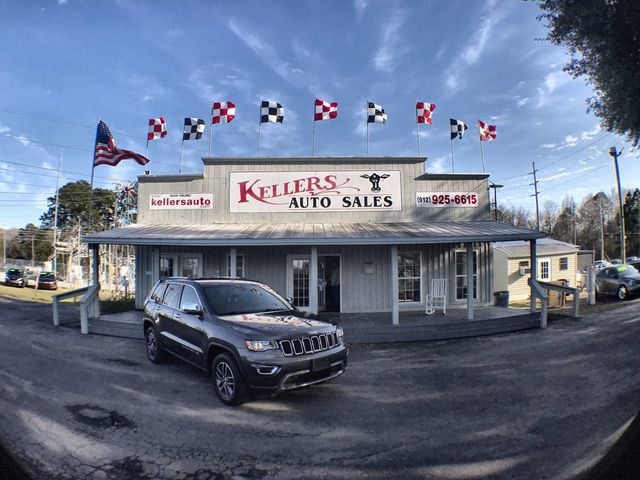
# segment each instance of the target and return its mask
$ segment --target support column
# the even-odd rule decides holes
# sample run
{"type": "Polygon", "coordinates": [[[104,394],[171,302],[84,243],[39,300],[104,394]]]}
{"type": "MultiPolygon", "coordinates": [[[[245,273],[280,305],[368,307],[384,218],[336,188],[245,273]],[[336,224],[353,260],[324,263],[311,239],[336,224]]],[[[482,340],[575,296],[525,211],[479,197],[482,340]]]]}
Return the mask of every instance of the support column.
{"type": "Polygon", "coordinates": [[[467,302],[467,320],[474,320],[474,290],[473,261],[473,243],[466,243],[466,258],[467,302]]]}
{"type": "Polygon", "coordinates": [[[92,281],[92,285],[99,285],[99,244],[91,244],[90,247],[92,251],[93,262],[92,281]]]}
{"type": "Polygon", "coordinates": [[[311,249],[310,267],[309,292],[309,308],[312,313],[317,314],[318,312],[318,254],[317,247],[314,245],[311,249]]]}
{"type": "Polygon", "coordinates": [[[232,279],[233,278],[237,277],[237,250],[235,247],[231,247],[230,250],[230,263],[229,267],[230,271],[229,275],[232,279]]]}
{"type": "Polygon", "coordinates": [[[390,277],[391,283],[390,287],[391,292],[392,320],[392,325],[399,325],[399,306],[398,297],[399,293],[398,288],[398,246],[392,246],[390,250],[390,263],[391,261],[390,270],[391,274],[390,277]]]}
{"type": "MultiPolygon", "coordinates": [[[[532,239],[530,242],[530,274],[532,280],[537,280],[537,249],[536,240],[532,239]]],[[[534,294],[534,290],[531,286],[530,301],[530,312],[536,312],[536,298],[534,294]]]]}

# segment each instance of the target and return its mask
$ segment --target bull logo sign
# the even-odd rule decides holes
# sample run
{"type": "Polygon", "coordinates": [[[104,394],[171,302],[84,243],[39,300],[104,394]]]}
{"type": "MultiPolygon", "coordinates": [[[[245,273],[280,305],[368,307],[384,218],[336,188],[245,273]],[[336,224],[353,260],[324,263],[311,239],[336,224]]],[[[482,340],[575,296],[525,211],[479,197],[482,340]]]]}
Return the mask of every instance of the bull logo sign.
{"type": "Polygon", "coordinates": [[[368,179],[371,182],[372,186],[371,191],[373,192],[377,192],[381,191],[380,185],[380,181],[389,177],[391,175],[387,174],[379,175],[376,173],[372,173],[371,175],[367,174],[361,175],[361,179],[362,178],[368,179]]]}

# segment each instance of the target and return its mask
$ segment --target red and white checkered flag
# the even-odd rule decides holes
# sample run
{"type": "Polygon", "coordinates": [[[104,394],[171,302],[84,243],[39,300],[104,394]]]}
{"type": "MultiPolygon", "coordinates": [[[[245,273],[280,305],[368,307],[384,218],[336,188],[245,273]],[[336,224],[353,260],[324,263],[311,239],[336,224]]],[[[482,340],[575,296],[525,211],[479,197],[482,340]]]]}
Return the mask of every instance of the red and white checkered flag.
{"type": "Polygon", "coordinates": [[[235,118],[235,114],[236,108],[235,103],[231,101],[227,101],[225,102],[214,102],[212,106],[212,115],[211,124],[229,123],[235,118]]]}
{"type": "Polygon", "coordinates": [[[432,123],[432,113],[436,110],[436,105],[432,103],[422,102],[416,102],[416,109],[417,123],[423,123],[431,125],[432,123]]]}
{"type": "Polygon", "coordinates": [[[331,119],[336,119],[338,112],[338,103],[334,102],[330,103],[320,99],[315,99],[315,106],[314,121],[319,121],[331,119]]]}
{"type": "Polygon", "coordinates": [[[158,118],[153,118],[148,120],[149,129],[148,133],[147,140],[153,140],[159,138],[163,138],[167,136],[166,122],[162,116],[158,118]]]}
{"type": "Polygon", "coordinates": [[[478,121],[478,125],[479,131],[480,141],[491,141],[496,139],[496,126],[487,124],[481,121],[478,121]]]}

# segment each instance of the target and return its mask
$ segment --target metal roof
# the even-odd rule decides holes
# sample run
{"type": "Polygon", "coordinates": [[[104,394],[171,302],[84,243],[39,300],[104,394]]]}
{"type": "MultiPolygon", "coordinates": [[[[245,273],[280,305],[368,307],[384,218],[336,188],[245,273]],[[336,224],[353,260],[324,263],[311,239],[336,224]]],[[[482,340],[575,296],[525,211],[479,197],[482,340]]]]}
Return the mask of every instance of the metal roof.
{"type": "MultiPolygon", "coordinates": [[[[548,255],[556,255],[576,253],[580,248],[576,245],[575,245],[549,238],[544,238],[537,242],[536,251],[538,257],[548,255]]],[[[508,242],[497,243],[494,248],[502,252],[509,257],[530,257],[530,248],[529,244],[521,241],[510,241],[508,242]]]]}
{"type": "Polygon", "coordinates": [[[88,244],[146,245],[215,246],[323,245],[394,245],[478,242],[495,242],[513,240],[527,240],[543,238],[544,234],[538,231],[519,228],[512,225],[488,221],[466,221],[464,222],[442,222],[416,223],[412,222],[390,223],[306,223],[284,224],[236,224],[180,225],[153,225],[135,224],[119,228],[86,235],[83,239],[88,244]]]}

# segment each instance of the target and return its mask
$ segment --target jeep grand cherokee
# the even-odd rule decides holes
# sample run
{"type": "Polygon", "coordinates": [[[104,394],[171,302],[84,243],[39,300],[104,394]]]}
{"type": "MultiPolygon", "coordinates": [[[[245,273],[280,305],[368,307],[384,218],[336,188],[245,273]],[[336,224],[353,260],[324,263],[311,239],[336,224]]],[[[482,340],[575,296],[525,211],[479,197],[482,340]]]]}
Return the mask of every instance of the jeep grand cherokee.
{"type": "Polygon", "coordinates": [[[241,279],[202,279],[168,278],[158,282],[145,302],[143,322],[147,356],[154,363],[160,363],[168,352],[208,372],[211,377],[218,397],[227,405],[237,405],[248,399],[252,392],[260,390],[273,394],[330,380],[342,374],[347,366],[348,350],[343,340],[343,332],[340,326],[313,318],[299,311],[267,285],[258,282],[241,279]]]}

